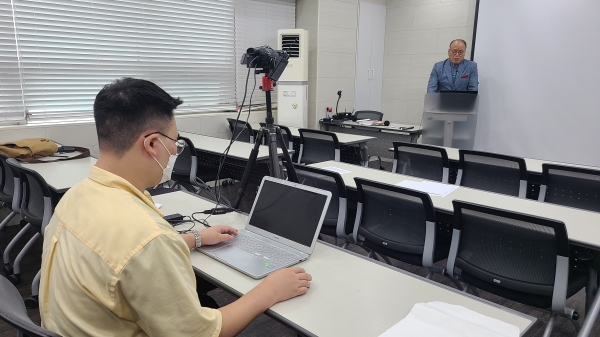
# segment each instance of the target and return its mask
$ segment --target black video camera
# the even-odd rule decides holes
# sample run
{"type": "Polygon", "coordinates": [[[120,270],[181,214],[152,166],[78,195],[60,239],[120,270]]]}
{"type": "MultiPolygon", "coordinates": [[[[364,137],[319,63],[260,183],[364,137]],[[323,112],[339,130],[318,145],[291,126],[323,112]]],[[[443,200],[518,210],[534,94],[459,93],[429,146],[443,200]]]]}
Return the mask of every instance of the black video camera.
{"type": "Polygon", "coordinates": [[[242,57],[241,64],[246,64],[248,68],[255,68],[261,72],[267,74],[268,78],[274,81],[277,81],[283,72],[288,63],[289,55],[286,51],[277,51],[267,46],[262,46],[255,48],[248,48],[246,53],[242,57]]]}

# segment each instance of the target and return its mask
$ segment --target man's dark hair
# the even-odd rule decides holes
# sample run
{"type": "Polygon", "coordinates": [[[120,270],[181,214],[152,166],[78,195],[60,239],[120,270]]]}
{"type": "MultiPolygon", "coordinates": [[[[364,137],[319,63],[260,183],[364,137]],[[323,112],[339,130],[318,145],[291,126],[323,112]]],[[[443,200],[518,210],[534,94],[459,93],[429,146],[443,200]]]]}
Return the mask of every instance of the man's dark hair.
{"type": "Polygon", "coordinates": [[[454,42],[460,42],[464,44],[466,50],[467,46],[467,44],[465,40],[461,39],[456,39],[454,40],[450,43],[449,48],[451,48],[451,47],[454,42]]]}
{"type": "Polygon", "coordinates": [[[161,132],[166,130],[173,116],[173,110],[183,102],[180,98],[174,98],[154,83],[146,80],[130,78],[121,78],[107,85],[97,94],[94,104],[94,114],[100,149],[109,151],[121,156],[132,147],[136,140],[142,133],[151,128],[161,132]]]}

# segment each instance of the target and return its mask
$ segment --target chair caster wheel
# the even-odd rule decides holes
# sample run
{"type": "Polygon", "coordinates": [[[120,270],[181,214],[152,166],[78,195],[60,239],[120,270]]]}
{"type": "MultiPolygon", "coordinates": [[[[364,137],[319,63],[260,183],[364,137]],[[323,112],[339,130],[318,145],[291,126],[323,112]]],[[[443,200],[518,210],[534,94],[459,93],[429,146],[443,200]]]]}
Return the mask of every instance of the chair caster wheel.
{"type": "Polygon", "coordinates": [[[21,279],[20,274],[13,274],[11,275],[10,275],[6,278],[14,285],[16,285],[20,283],[21,279]]]}
{"type": "Polygon", "coordinates": [[[37,294],[33,296],[31,296],[24,301],[27,309],[35,309],[39,307],[38,298],[37,294]]]}
{"type": "Polygon", "coordinates": [[[26,226],[28,223],[26,220],[22,219],[21,221],[20,219],[19,225],[22,227],[26,226]]]}
{"type": "Polygon", "coordinates": [[[226,180],[225,179],[222,183],[223,188],[224,187],[227,187],[228,185],[228,181],[226,180]]]}
{"type": "Polygon", "coordinates": [[[4,273],[7,277],[13,274],[13,269],[12,265],[8,264],[5,264],[3,268],[4,273]]]}

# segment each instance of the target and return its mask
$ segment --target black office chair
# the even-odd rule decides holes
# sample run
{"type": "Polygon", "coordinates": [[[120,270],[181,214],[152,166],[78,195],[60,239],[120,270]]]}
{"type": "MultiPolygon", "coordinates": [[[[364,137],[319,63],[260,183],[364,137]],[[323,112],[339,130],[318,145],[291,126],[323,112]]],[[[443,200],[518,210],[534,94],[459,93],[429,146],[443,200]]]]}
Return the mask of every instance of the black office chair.
{"type": "Polygon", "coordinates": [[[394,158],[392,172],[436,181],[440,181],[444,183],[448,183],[449,175],[449,163],[448,156],[445,149],[440,147],[401,142],[393,142],[394,154],[394,158]]]}
{"type": "MultiPolygon", "coordinates": [[[[198,162],[196,153],[196,149],[193,143],[190,139],[180,136],[178,139],[184,140],[186,144],[182,153],[178,156],[173,169],[171,180],[174,184],[168,188],[175,189],[183,188],[189,191],[200,195],[204,192],[211,198],[216,201],[217,197],[210,186],[204,182],[216,179],[217,171],[204,172],[203,174],[198,174],[198,162]]],[[[227,198],[220,196],[222,202],[231,207],[231,204],[227,198]]],[[[166,192],[163,190],[161,191],[155,191],[154,195],[161,192],[166,192]]]]}
{"type": "Polygon", "coordinates": [[[299,129],[300,137],[300,149],[298,157],[298,163],[309,164],[331,160],[340,161],[340,145],[336,134],[332,132],[308,129],[299,129]]]}
{"type": "Polygon", "coordinates": [[[383,119],[383,115],[385,115],[381,112],[368,110],[363,110],[359,111],[356,111],[353,117],[353,120],[358,120],[365,119],[382,121],[383,119]]]}
{"type": "MultiPolygon", "coordinates": [[[[436,219],[435,212],[431,199],[427,193],[359,178],[354,178],[357,190],[357,210],[353,232],[353,240],[371,250],[368,256],[373,258],[376,253],[382,256],[387,263],[392,264],[386,257],[390,257],[403,262],[417,266],[423,266],[429,270],[426,278],[431,278],[435,272],[444,275],[444,268],[433,264],[447,257],[451,241],[436,237],[436,219]],[[360,240],[359,235],[364,239],[360,240]]],[[[460,282],[452,280],[461,289],[460,282]]]]}
{"type": "Polygon", "coordinates": [[[342,178],[339,173],[320,169],[302,165],[295,164],[296,173],[301,184],[329,191],[333,194],[320,232],[326,235],[335,237],[335,244],[338,245],[338,238],[346,240],[343,247],[346,248],[352,239],[352,220],[348,216],[348,204],[346,187],[342,178]]]}
{"type": "Polygon", "coordinates": [[[591,211],[600,212],[600,170],[575,167],[544,163],[542,166],[542,175],[538,201],[562,205],[591,211]]]}
{"type": "MultiPolygon", "coordinates": [[[[294,146],[293,145],[293,137],[291,132],[290,129],[286,126],[275,124],[274,125],[274,126],[278,126],[281,130],[283,138],[285,142],[285,145],[288,150],[293,150],[294,146]]],[[[266,127],[266,123],[260,122],[262,123],[259,123],[261,127],[266,127]]],[[[281,149],[281,145],[278,142],[277,146],[281,149]]]]}
{"type": "Polygon", "coordinates": [[[566,306],[566,300],[584,287],[588,279],[587,274],[569,268],[569,243],[564,223],[557,221],[454,200],[454,225],[451,248],[447,264],[447,273],[466,283],[465,292],[474,287],[520,303],[544,309],[550,309],[551,313],[544,336],[550,335],[557,314],[574,320],[578,318],[579,314],[566,306]],[[460,275],[454,271],[455,266],[461,270],[460,275]]]}
{"type": "Polygon", "coordinates": [[[524,198],[526,197],[527,183],[527,170],[524,158],[484,152],[468,150],[459,150],[459,167],[455,185],[468,187],[524,198]]]}
{"type": "Polygon", "coordinates": [[[20,180],[18,176],[13,176],[13,171],[5,161],[9,158],[0,153],[0,170],[1,170],[0,200],[4,207],[11,207],[11,213],[4,218],[0,224],[0,230],[2,230],[6,225],[9,222],[13,219],[15,215],[20,214],[21,191],[20,180]]]}
{"type": "MultiPolygon", "coordinates": [[[[27,224],[17,236],[30,228],[35,229],[37,233],[30,239],[18,254],[12,266],[13,274],[8,276],[9,280],[15,284],[20,283],[20,262],[31,247],[37,240],[41,238],[53,214],[55,203],[52,198],[52,193],[47,183],[38,172],[21,166],[15,159],[11,158],[6,161],[14,172],[19,175],[23,185],[23,193],[21,205],[21,215],[27,224]]],[[[38,300],[40,274],[39,270],[32,283],[32,295],[25,303],[28,308],[36,308],[38,300]]],[[[14,241],[14,238],[7,248],[4,254],[6,258],[14,241]]],[[[5,259],[5,266],[8,264],[5,259]]]]}
{"type": "Polygon", "coordinates": [[[57,334],[42,328],[34,323],[28,316],[27,311],[20,294],[14,285],[10,283],[7,279],[0,277],[0,298],[2,299],[0,302],[0,318],[17,329],[17,336],[44,337],[61,337],[57,334]]]}
{"type": "Polygon", "coordinates": [[[244,122],[246,121],[238,120],[229,118],[227,118],[230,130],[234,138],[238,141],[247,142],[253,144],[255,141],[255,136],[254,131],[249,123],[244,122]]]}

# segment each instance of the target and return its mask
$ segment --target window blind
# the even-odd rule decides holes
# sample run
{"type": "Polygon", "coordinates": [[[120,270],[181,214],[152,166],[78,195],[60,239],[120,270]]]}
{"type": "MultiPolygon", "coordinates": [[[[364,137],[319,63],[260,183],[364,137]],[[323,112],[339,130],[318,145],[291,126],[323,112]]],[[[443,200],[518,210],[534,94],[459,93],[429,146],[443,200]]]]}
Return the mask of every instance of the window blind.
{"type": "MultiPolygon", "coordinates": [[[[182,98],[185,102],[175,112],[182,113],[235,109],[235,95],[234,0],[14,0],[25,107],[30,115],[30,123],[91,119],[94,97],[103,86],[117,78],[128,76],[147,79],[156,83],[173,96],[182,98]]],[[[0,0],[4,4],[12,1],[0,0]]]]}
{"type": "Polygon", "coordinates": [[[15,37],[12,8],[11,1],[0,1],[0,123],[9,123],[19,121],[23,121],[25,117],[23,103],[20,77],[18,63],[17,47],[15,37]]]}
{"type": "MultiPolygon", "coordinates": [[[[295,28],[295,0],[235,0],[235,35],[236,57],[236,86],[238,105],[242,101],[247,73],[247,68],[239,62],[246,51],[249,47],[256,47],[266,45],[274,49],[278,47],[277,34],[278,29],[291,29],[295,28]]],[[[257,75],[257,87],[253,99],[253,104],[265,104],[265,99],[264,92],[259,90],[262,75],[257,75]]],[[[248,86],[247,104],[254,83],[253,74],[251,73],[248,86]]],[[[273,94],[272,99],[275,103],[277,94],[273,94]]]]}

